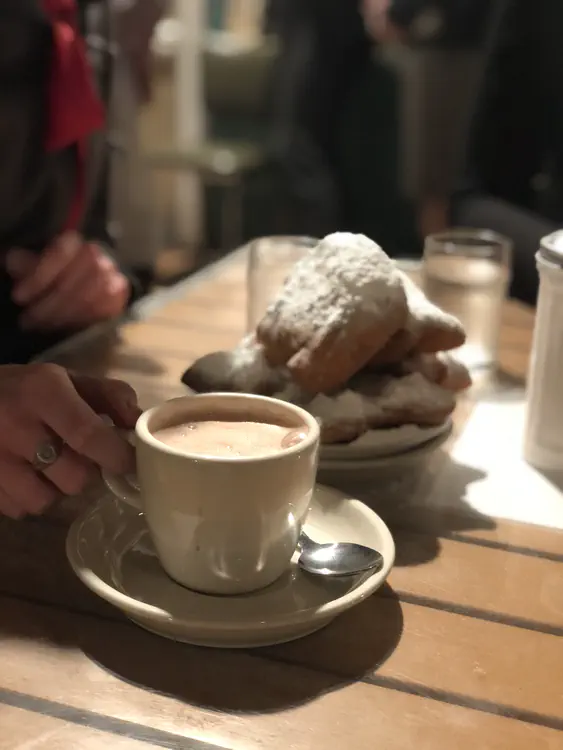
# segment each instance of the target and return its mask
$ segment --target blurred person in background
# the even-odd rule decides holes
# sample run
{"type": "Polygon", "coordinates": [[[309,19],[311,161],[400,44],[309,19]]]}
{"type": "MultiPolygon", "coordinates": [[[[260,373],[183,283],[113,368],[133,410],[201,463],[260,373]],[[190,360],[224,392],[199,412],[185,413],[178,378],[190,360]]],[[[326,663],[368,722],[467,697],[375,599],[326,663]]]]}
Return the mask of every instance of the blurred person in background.
{"type": "Polygon", "coordinates": [[[100,173],[100,157],[89,146],[89,138],[104,126],[104,108],[95,89],[82,38],[79,33],[77,12],[90,3],[75,4],[74,0],[3,0],[0,6],[0,332],[0,448],[0,512],[15,518],[45,510],[60,494],[80,492],[97,466],[119,473],[133,468],[133,449],[99,415],[108,415],[120,426],[131,429],[139,413],[136,395],[127,384],[107,379],[73,375],[54,365],[20,364],[69,332],[121,314],[135,294],[135,281],[119,268],[106,249],[107,234],[100,217],[90,210],[100,173]]]}
{"type": "MultiPolygon", "coordinates": [[[[112,154],[104,130],[106,119],[103,101],[110,89],[111,53],[109,41],[100,35],[95,42],[102,54],[93,57],[94,69],[89,64],[79,27],[85,28],[89,8],[106,8],[104,0],[6,0],[0,7],[0,33],[4,36],[0,52],[0,156],[3,166],[0,177],[0,362],[24,362],[70,333],[119,315],[141,290],[135,276],[120,269],[112,257],[107,210],[107,166],[112,154]]],[[[146,59],[148,32],[144,31],[130,47],[140,91],[147,95],[146,59]]]]}
{"type": "Polygon", "coordinates": [[[360,10],[360,0],[267,0],[264,25],[266,33],[274,33],[279,37],[280,49],[271,91],[272,131],[272,153],[275,167],[282,189],[282,198],[289,233],[322,236],[332,231],[347,227],[338,162],[338,151],[336,140],[340,118],[352,86],[361,78],[370,62],[371,41],[365,30],[360,10]]]}
{"type": "Polygon", "coordinates": [[[385,48],[399,75],[401,93],[402,167],[405,193],[415,204],[419,237],[445,229],[448,224],[449,200],[461,167],[468,128],[484,64],[486,33],[494,0],[362,0],[362,11],[369,34],[385,48]]]}
{"type": "Polygon", "coordinates": [[[499,0],[499,18],[490,48],[485,75],[470,139],[463,186],[454,197],[451,221],[458,225],[490,228],[512,238],[514,248],[511,295],[535,305],[538,285],[535,255],[542,237],[563,226],[563,44],[563,3],[559,0],[539,0],[532,5],[526,0],[499,0]]]}

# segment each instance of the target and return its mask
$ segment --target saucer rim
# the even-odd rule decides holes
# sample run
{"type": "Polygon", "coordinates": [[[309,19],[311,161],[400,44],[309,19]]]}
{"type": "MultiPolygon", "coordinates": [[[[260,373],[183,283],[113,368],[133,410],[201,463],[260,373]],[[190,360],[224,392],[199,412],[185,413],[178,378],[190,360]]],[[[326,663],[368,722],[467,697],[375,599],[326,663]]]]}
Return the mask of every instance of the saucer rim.
{"type": "Polygon", "coordinates": [[[291,633],[286,628],[281,635],[275,635],[275,629],[269,637],[265,637],[270,631],[266,628],[262,628],[260,637],[256,638],[246,631],[239,632],[232,629],[226,634],[218,630],[206,637],[195,635],[186,635],[172,634],[159,630],[128,615],[130,621],[147,632],[180,643],[191,645],[202,648],[210,648],[222,650],[242,650],[260,648],[268,648],[273,646],[287,644],[309,636],[327,627],[337,618],[338,614],[325,619],[314,620],[312,625],[302,623],[295,625],[291,633]]]}
{"type": "MultiPolygon", "coordinates": [[[[81,557],[78,551],[79,532],[81,528],[98,510],[99,504],[109,501],[102,496],[96,503],[74,521],[68,529],[65,545],[66,556],[75,575],[94,593],[128,615],[132,619],[150,619],[155,622],[173,622],[183,629],[213,628],[214,632],[241,632],[249,629],[248,621],[236,622],[180,618],[148,603],[142,602],[112,586],[95,573],[92,568],[81,563],[81,557]]],[[[357,498],[335,488],[316,482],[315,491],[327,492],[341,499],[357,505],[365,515],[372,518],[372,525],[377,527],[384,540],[383,547],[388,550],[383,554],[384,564],[381,570],[367,575],[357,586],[319,606],[292,611],[281,616],[276,616],[255,624],[263,630],[297,626],[307,619],[332,619],[371,595],[385,583],[394,565],[396,553],[394,539],[386,524],[374,510],[357,498]]],[[[185,588],[187,595],[211,596],[185,588]]],[[[244,594],[231,597],[235,599],[244,597],[244,594]]]]}

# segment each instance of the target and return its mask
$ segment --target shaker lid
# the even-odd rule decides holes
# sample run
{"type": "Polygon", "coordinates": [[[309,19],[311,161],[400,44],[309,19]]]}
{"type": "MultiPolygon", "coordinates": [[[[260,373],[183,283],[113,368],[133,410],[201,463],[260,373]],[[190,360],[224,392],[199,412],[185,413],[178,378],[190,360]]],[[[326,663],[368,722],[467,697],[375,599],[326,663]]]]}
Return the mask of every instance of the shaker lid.
{"type": "Polygon", "coordinates": [[[546,260],[563,267],[563,230],[558,230],[546,236],[541,239],[540,248],[540,255],[546,260]]]}

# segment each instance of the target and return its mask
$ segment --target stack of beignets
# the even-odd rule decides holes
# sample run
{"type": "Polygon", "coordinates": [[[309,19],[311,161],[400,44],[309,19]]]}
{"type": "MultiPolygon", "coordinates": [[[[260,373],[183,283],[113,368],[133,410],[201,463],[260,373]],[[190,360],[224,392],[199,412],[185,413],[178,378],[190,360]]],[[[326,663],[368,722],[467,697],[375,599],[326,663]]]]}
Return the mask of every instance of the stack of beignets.
{"type": "Polygon", "coordinates": [[[412,424],[426,426],[441,424],[455,408],[455,394],[471,385],[470,373],[446,352],[463,344],[466,335],[458,320],[437,308],[376,244],[363,235],[337,233],[328,236],[306,254],[294,267],[253,334],[247,335],[232,352],[217,352],[201,358],[184,373],[183,382],[197,392],[236,391],[278,396],[303,405],[320,419],[323,443],[350,442],[369,430],[412,424]]]}

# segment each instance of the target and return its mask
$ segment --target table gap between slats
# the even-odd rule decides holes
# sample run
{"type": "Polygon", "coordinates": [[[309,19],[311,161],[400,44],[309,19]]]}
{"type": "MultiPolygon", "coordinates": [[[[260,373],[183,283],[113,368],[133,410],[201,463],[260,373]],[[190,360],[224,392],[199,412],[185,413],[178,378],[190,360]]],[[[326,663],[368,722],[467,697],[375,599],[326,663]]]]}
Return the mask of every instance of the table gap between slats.
{"type": "MultiPolygon", "coordinates": [[[[167,642],[133,627],[3,599],[2,626],[4,631],[3,670],[0,680],[0,706],[3,690],[26,694],[39,699],[189,737],[200,738],[223,747],[278,748],[283,737],[297,750],[314,747],[341,748],[345,743],[361,750],[373,750],[374,734],[386,749],[405,749],[416,735],[420,747],[456,747],[466,750],[479,739],[495,737],[495,750],[556,749],[562,717],[449,693],[424,685],[410,684],[404,676],[395,679],[385,676],[383,667],[371,682],[314,669],[276,657],[276,661],[254,653],[197,649],[167,642]]],[[[536,685],[543,659],[532,676],[536,685]]],[[[547,661],[556,648],[556,644],[543,655],[547,661]]],[[[453,665],[447,672],[455,678],[453,665]]]]}

